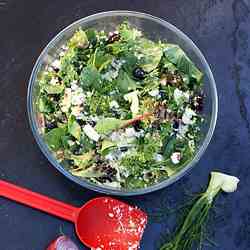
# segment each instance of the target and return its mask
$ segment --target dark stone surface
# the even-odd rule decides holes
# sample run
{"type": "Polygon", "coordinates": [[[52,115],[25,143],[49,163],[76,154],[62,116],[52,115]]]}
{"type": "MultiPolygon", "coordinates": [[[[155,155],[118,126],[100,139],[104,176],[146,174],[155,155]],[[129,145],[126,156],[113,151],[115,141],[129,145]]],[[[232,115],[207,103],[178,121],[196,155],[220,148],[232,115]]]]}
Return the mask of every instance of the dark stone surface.
{"type": "MultiPolygon", "coordinates": [[[[200,191],[208,179],[209,173],[212,169],[224,171],[238,176],[242,181],[236,194],[220,196],[217,202],[216,216],[210,227],[212,232],[211,237],[218,245],[213,247],[204,247],[204,249],[237,250],[245,250],[250,249],[250,193],[249,185],[250,171],[250,84],[250,0],[146,0],[142,1],[128,0],[121,1],[113,0],[106,1],[88,0],[53,0],[33,1],[23,0],[0,0],[0,120],[0,172],[1,178],[72,204],[78,206],[99,194],[81,188],[68,180],[53,168],[42,154],[36,144],[29,128],[26,111],[26,95],[29,76],[36,59],[44,46],[63,28],[72,22],[82,17],[101,11],[119,9],[126,9],[147,12],[165,19],[180,28],[193,39],[204,54],[211,66],[217,83],[219,98],[219,111],[217,127],[211,143],[204,156],[190,174],[177,183],[168,188],[148,195],[125,199],[131,203],[139,206],[149,212],[150,222],[146,230],[141,249],[146,250],[156,250],[162,235],[169,230],[167,226],[173,224],[167,214],[168,206],[175,204],[181,204],[184,198],[184,191],[191,193],[200,191]]],[[[0,197],[0,228],[1,250],[44,250],[49,242],[62,232],[72,237],[82,249],[86,249],[77,240],[74,235],[73,226],[69,223],[4,199],[0,197]]]]}

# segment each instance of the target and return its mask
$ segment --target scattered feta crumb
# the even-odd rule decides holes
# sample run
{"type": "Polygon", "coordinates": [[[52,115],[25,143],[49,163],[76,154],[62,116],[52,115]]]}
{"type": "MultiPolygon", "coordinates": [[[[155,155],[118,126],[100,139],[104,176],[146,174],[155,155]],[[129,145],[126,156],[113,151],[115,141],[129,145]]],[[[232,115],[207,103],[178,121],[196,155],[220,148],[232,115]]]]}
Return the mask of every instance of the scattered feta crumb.
{"type": "Polygon", "coordinates": [[[56,77],[52,77],[51,81],[50,79],[50,84],[53,85],[59,84],[58,83],[58,79],[56,77]]]}
{"type": "Polygon", "coordinates": [[[188,101],[189,97],[189,93],[188,92],[184,92],[180,90],[177,88],[174,90],[174,99],[177,104],[178,105],[182,103],[184,101],[188,101]]]}
{"type": "Polygon", "coordinates": [[[154,159],[158,162],[163,161],[164,157],[163,159],[163,155],[157,153],[154,155],[154,159]]]}
{"type": "Polygon", "coordinates": [[[127,128],[125,129],[125,133],[127,137],[136,137],[137,135],[137,133],[133,127],[129,128],[127,128]]]}
{"type": "Polygon", "coordinates": [[[188,124],[193,124],[195,122],[192,118],[197,115],[196,114],[191,108],[186,108],[184,113],[182,117],[182,122],[185,124],[190,125],[188,124]]]}
{"type": "Polygon", "coordinates": [[[112,213],[108,213],[108,216],[112,218],[114,217],[114,214],[112,213]]]}
{"type": "Polygon", "coordinates": [[[180,152],[174,152],[171,156],[171,160],[173,164],[178,164],[180,162],[181,156],[180,152]]]}
{"type": "Polygon", "coordinates": [[[113,100],[112,100],[109,105],[111,109],[118,109],[119,107],[119,105],[117,101],[113,100]]]}
{"type": "Polygon", "coordinates": [[[94,128],[88,124],[84,126],[83,129],[84,133],[92,140],[97,142],[100,138],[100,135],[96,132],[94,128]]]}
{"type": "Polygon", "coordinates": [[[60,69],[61,65],[61,64],[60,60],[57,59],[53,61],[51,65],[52,67],[56,69],[60,69]]]}
{"type": "Polygon", "coordinates": [[[177,136],[178,138],[182,138],[185,137],[185,136],[188,131],[189,126],[184,124],[180,124],[178,130],[177,136]]]}
{"type": "Polygon", "coordinates": [[[152,90],[148,92],[150,96],[155,97],[157,97],[159,94],[159,89],[156,89],[152,90]]]}

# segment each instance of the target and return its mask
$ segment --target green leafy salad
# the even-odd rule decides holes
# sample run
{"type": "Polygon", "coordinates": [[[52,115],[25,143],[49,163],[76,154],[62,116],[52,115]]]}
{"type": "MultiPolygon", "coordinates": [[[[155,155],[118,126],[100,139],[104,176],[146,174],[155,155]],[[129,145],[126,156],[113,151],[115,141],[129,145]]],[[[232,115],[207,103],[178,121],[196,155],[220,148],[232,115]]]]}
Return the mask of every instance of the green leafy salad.
{"type": "Polygon", "coordinates": [[[201,137],[201,126],[204,119],[202,114],[203,100],[202,87],[203,75],[178,45],[160,41],[155,42],[146,38],[142,32],[125,21],[119,25],[116,31],[108,33],[91,29],[85,30],[79,29],[73,35],[60,49],[56,58],[50,64],[46,66],[39,79],[39,97],[37,102],[44,139],[55,156],[65,169],[74,175],[98,184],[118,188],[130,189],[143,188],[159,182],[180,171],[194,156],[201,137]]]}

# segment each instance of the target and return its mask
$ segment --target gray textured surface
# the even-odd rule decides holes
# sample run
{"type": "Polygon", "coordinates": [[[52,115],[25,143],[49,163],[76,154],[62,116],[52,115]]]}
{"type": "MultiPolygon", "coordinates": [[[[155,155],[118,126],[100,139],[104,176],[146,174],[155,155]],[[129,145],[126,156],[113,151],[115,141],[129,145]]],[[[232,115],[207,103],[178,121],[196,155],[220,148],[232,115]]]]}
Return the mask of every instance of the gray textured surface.
{"type": "MultiPolygon", "coordinates": [[[[250,48],[250,0],[152,0],[136,1],[128,0],[120,1],[74,0],[70,1],[56,0],[31,1],[25,0],[0,0],[0,114],[0,174],[2,178],[31,189],[75,205],[80,205],[89,199],[99,194],[83,189],[67,180],[52,167],[39,150],[31,134],[28,124],[26,110],[26,94],[28,79],[35,61],[42,49],[58,31],[79,18],[101,11],[119,9],[126,9],[146,12],[160,17],[172,23],[189,35],[202,51],[210,64],[217,83],[219,98],[219,111],[217,127],[211,143],[203,158],[187,177],[168,188],[148,195],[126,199],[132,204],[138,205],[145,209],[150,215],[150,223],[147,228],[142,244],[141,250],[155,250],[162,234],[167,231],[167,225],[173,224],[166,213],[167,207],[182,203],[185,190],[192,193],[199,191],[207,181],[209,173],[212,169],[222,170],[240,177],[241,181],[238,192],[234,194],[221,196],[217,202],[216,217],[211,226],[212,238],[219,245],[215,247],[204,247],[204,249],[235,250],[250,250],[250,191],[249,187],[250,167],[250,48]]],[[[49,241],[62,231],[74,238],[73,226],[68,223],[14,203],[0,198],[0,228],[1,250],[44,250],[49,241]]]]}

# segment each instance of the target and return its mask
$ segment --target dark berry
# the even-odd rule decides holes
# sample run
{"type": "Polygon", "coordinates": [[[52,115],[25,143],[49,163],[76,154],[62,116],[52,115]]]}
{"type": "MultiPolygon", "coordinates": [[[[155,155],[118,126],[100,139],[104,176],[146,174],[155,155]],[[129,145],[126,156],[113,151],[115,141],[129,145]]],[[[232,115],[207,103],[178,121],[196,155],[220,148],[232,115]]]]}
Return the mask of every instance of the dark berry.
{"type": "Polygon", "coordinates": [[[46,128],[51,130],[52,129],[56,128],[57,126],[56,122],[48,122],[47,120],[46,124],[46,128]]]}
{"type": "Polygon", "coordinates": [[[108,38],[108,43],[114,43],[115,41],[119,41],[120,39],[120,35],[119,34],[114,32],[110,32],[108,38]]]}
{"type": "Polygon", "coordinates": [[[86,121],[82,119],[77,119],[78,124],[81,126],[86,125],[86,121]]]}
{"type": "Polygon", "coordinates": [[[96,122],[92,120],[87,122],[89,123],[89,126],[90,124],[93,128],[96,124],[96,122]]]}
{"type": "Polygon", "coordinates": [[[178,120],[174,120],[173,122],[173,126],[174,130],[178,130],[179,126],[179,124],[178,120]]]}
{"type": "Polygon", "coordinates": [[[120,150],[121,152],[125,152],[129,149],[125,146],[121,147],[120,146],[120,150]]]}
{"type": "Polygon", "coordinates": [[[143,79],[145,78],[146,72],[142,69],[139,67],[138,67],[134,69],[133,74],[134,77],[142,80],[143,79]]]}

